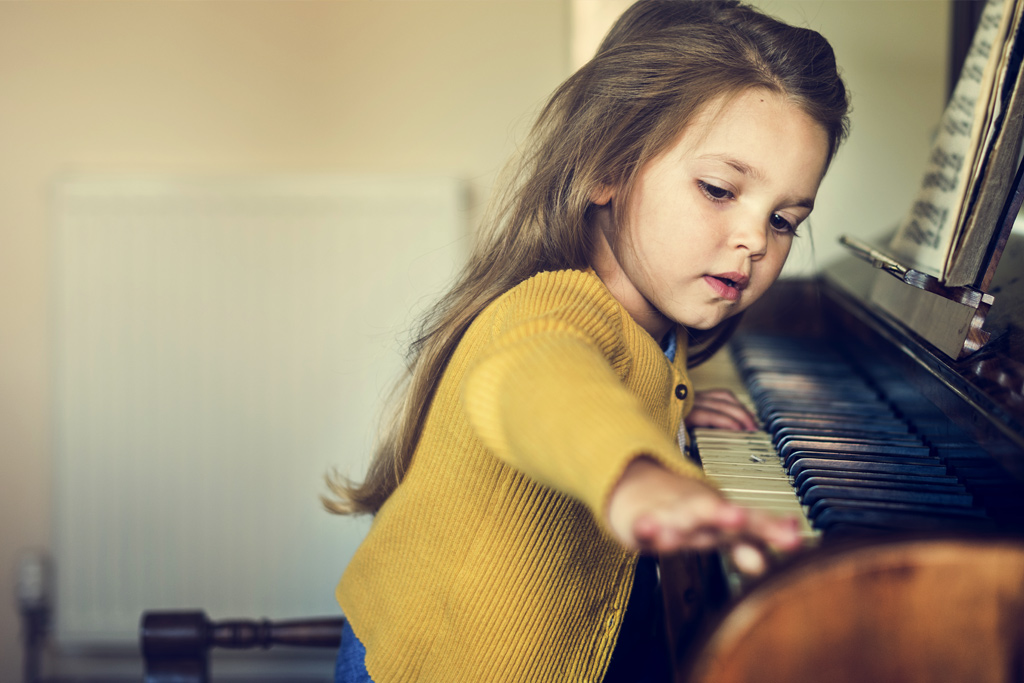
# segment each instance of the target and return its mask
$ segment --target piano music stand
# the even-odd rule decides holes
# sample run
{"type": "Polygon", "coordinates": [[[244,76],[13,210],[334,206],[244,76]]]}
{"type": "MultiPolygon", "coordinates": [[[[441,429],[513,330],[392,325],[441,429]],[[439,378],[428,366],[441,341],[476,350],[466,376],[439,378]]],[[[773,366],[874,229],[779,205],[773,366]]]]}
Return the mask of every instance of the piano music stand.
{"type": "Polygon", "coordinates": [[[989,340],[989,333],[983,329],[987,315],[994,301],[988,290],[1024,199],[1024,161],[1018,165],[1010,191],[1005,200],[982,262],[984,266],[973,286],[948,287],[937,278],[902,263],[890,254],[848,236],[842,236],[839,241],[854,254],[895,279],[879,274],[870,296],[893,320],[916,334],[955,361],[981,349],[989,340]]]}

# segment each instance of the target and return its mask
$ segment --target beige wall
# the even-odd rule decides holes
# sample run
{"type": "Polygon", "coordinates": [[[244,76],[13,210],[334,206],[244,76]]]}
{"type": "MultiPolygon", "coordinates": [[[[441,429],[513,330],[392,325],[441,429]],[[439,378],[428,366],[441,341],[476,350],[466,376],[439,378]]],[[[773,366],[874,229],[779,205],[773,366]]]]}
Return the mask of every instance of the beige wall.
{"type": "Polygon", "coordinates": [[[23,547],[47,547],[50,541],[49,326],[47,303],[52,278],[46,197],[49,185],[61,172],[144,171],[187,173],[417,171],[445,173],[469,179],[479,199],[537,107],[567,72],[567,7],[559,0],[417,1],[353,0],[336,2],[0,2],[0,348],[0,681],[19,677],[18,624],[11,598],[16,553],[23,547]]]}
{"type": "MultiPolygon", "coordinates": [[[[435,171],[470,178],[479,200],[543,97],[567,74],[570,47],[569,0],[349,0],[342,2],[2,2],[0,10],[0,349],[0,596],[10,596],[16,555],[21,548],[50,545],[49,295],[52,278],[46,200],[49,183],[64,172],[116,171],[199,172],[435,171]]],[[[832,39],[854,95],[854,134],[823,187],[814,220],[817,265],[834,258],[834,235],[845,231],[868,237],[883,232],[904,212],[943,102],[946,5],[938,0],[903,2],[862,0],[760,1],[770,11],[817,28],[832,39]]],[[[19,672],[18,623],[10,598],[0,597],[0,680],[15,680],[19,672]]],[[[795,251],[794,264],[806,269],[812,260],[806,248],[795,251]]]]}
{"type": "Polygon", "coordinates": [[[756,5],[792,23],[817,29],[831,40],[842,75],[852,95],[851,134],[821,186],[809,227],[792,251],[783,275],[793,276],[824,269],[848,253],[836,240],[845,233],[882,246],[910,206],[918,185],[934,131],[945,105],[947,81],[946,47],[949,33],[949,4],[942,0],[756,0],[756,5]]]}

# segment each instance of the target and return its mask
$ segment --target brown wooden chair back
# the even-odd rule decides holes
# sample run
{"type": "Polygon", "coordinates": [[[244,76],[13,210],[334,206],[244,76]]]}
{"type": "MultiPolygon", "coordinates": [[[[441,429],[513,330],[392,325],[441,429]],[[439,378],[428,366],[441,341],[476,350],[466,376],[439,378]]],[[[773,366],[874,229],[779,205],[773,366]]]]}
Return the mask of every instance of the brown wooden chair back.
{"type": "Polygon", "coordinates": [[[947,538],[888,542],[831,552],[824,550],[816,557],[808,557],[764,581],[727,613],[698,655],[692,668],[679,678],[690,683],[927,683],[931,682],[1024,683],[1024,540],[947,538]]]}

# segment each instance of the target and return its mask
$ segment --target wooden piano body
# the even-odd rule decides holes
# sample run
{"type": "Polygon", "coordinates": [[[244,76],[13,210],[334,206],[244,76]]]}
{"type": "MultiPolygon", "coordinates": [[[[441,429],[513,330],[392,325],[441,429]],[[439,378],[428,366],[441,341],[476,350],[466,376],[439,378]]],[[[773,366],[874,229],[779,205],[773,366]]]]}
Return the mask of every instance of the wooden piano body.
{"type": "Polygon", "coordinates": [[[716,627],[690,660],[677,668],[679,683],[862,683],[938,682],[1018,683],[1024,679],[1024,546],[1019,539],[955,537],[892,539],[860,545],[823,546],[754,587],[716,627]]]}

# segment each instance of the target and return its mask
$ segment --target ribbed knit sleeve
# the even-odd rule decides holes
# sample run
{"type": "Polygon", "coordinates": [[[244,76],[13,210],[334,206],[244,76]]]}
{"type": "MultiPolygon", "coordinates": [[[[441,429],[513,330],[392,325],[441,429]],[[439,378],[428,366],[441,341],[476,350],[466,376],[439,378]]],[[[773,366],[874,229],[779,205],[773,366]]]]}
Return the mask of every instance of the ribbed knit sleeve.
{"type": "MultiPolygon", "coordinates": [[[[635,327],[633,320],[623,320],[616,303],[595,296],[575,278],[564,282],[552,277],[548,287],[533,287],[531,300],[510,305],[504,320],[499,321],[490,348],[467,373],[462,395],[466,412],[480,439],[500,458],[539,483],[566,494],[584,503],[603,526],[608,497],[630,461],[644,454],[683,476],[701,476],[699,469],[681,458],[673,432],[656,423],[638,397],[625,386],[625,376],[644,370],[629,362],[632,358],[623,325],[635,327]]],[[[631,377],[632,382],[645,383],[653,378],[631,377]]],[[[586,285],[604,287],[596,281],[586,285]]]]}
{"type": "Polygon", "coordinates": [[[675,438],[682,417],[692,408],[693,398],[685,368],[685,339],[672,363],[655,341],[634,322],[592,270],[542,273],[518,285],[488,306],[466,331],[439,381],[406,476],[374,517],[372,527],[348,565],[337,589],[338,601],[367,652],[366,666],[378,683],[497,681],[504,683],[601,682],[613,651],[629,598],[637,556],[613,540],[603,514],[608,495],[631,459],[647,454],[681,475],[701,476],[680,454],[675,438]]]}

